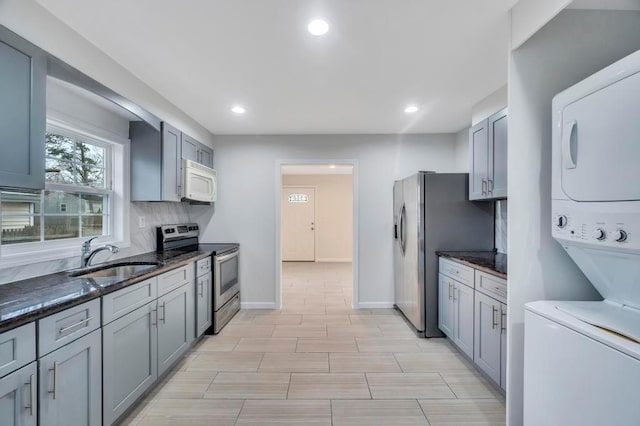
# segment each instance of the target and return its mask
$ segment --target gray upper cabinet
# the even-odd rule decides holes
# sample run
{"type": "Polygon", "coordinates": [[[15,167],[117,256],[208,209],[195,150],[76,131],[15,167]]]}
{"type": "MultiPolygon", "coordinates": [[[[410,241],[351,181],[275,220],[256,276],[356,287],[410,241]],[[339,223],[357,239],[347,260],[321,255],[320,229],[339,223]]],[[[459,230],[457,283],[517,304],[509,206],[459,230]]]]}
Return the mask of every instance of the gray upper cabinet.
{"type": "Polygon", "coordinates": [[[39,388],[40,426],[98,426],[102,424],[102,379],[101,328],[41,358],[39,362],[39,388]]]}
{"type": "Polygon", "coordinates": [[[146,305],[129,313],[106,325],[103,329],[103,378],[104,382],[103,398],[104,425],[111,425],[154,384],[157,378],[157,353],[156,300],[146,305]]]}
{"type": "Polygon", "coordinates": [[[469,189],[469,196],[470,200],[485,199],[487,194],[488,152],[488,120],[484,120],[471,128],[469,138],[470,148],[469,152],[470,158],[469,189]]]}
{"type": "Polygon", "coordinates": [[[213,150],[182,132],[181,146],[182,150],[182,159],[190,160],[198,163],[210,168],[213,168],[213,150]]]}
{"type": "Polygon", "coordinates": [[[0,417],[2,425],[11,426],[36,426],[37,422],[37,362],[32,363],[0,379],[0,417]]]}
{"type": "Polygon", "coordinates": [[[181,165],[180,161],[181,155],[181,132],[163,121],[160,132],[149,124],[142,121],[134,121],[130,123],[129,129],[131,144],[131,201],[181,201],[181,165]]]}
{"type": "Polygon", "coordinates": [[[507,135],[508,127],[507,109],[505,108],[472,127],[469,134],[470,153],[469,200],[487,200],[507,198],[507,151],[508,139],[507,135]]]}
{"type": "Polygon", "coordinates": [[[194,305],[193,292],[194,286],[191,281],[165,295],[159,298],[157,302],[158,306],[157,318],[158,338],[158,376],[160,376],[172,366],[182,355],[189,347],[194,338],[194,305]]]}
{"type": "Polygon", "coordinates": [[[0,186],[5,187],[32,189],[44,189],[45,160],[46,86],[47,59],[44,52],[5,28],[0,27],[0,130],[0,149],[3,153],[0,157],[0,186]]]}

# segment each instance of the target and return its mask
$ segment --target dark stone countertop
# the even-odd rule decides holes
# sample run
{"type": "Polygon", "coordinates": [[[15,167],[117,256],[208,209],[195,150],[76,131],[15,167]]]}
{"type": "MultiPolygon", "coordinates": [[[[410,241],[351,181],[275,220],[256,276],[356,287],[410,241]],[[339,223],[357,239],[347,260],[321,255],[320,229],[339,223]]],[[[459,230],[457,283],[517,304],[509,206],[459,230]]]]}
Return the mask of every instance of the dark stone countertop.
{"type": "Polygon", "coordinates": [[[493,251],[439,251],[436,255],[449,258],[474,268],[507,280],[507,254],[497,253],[493,251]]]}
{"type": "Polygon", "coordinates": [[[124,280],[120,277],[93,278],[73,277],[79,270],[64,271],[0,285],[0,333],[101,296],[206,257],[227,252],[240,246],[237,244],[205,244],[187,249],[162,252],[151,252],[103,263],[84,271],[100,270],[109,265],[132,262],[148,262],[157,264],[124,280]]]}

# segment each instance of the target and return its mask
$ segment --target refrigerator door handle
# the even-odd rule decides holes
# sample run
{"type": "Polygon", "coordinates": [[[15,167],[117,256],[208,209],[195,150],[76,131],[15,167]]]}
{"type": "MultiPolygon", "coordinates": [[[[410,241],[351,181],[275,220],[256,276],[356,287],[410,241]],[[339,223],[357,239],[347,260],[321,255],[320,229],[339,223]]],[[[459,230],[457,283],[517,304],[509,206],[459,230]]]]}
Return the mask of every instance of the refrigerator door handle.
{"type": "Polygon", "coordinates": [[[402,254],[404,255],[405,254],[406,240],[405,236],[406,230],[405,222],[406,218],[405,208],[405,204],[403,203],[401,210],[400,217],[400,230],[399,235],[400,239],[399,240],[402,254]]]}

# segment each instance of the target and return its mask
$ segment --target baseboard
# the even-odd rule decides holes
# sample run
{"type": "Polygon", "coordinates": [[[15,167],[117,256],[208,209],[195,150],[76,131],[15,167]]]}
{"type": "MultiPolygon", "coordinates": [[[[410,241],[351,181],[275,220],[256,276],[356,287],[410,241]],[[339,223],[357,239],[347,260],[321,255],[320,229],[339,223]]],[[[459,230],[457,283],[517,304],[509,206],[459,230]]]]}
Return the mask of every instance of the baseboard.
{"type": "Polygon", "coordinates": [[[393,308],[394,306],[394,302],[359,302],[358,304],[358,308],[361,309],[386,309],[393,308]]]}
{"type": "Polygon", "coordinates": [[[350,258],[316,258],[316,262],[323,262],[342,263],[352,263],[352,259],[350,258]]]}
{"type": "Polygon", "coordinates": [[[272,302],[241,302],[241,309],[278,309],[277,304],[272,302]]]}

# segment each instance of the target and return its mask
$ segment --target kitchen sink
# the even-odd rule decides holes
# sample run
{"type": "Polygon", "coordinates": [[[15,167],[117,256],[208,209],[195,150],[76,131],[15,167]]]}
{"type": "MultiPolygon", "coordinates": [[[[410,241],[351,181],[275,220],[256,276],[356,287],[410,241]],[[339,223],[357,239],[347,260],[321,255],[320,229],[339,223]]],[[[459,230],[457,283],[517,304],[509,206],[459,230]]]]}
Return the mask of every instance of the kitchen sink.
{"type": "Polygon", "coordinates": [[[157,262],[130,262],[126,263],[119,263],[110,265],[103,267],[97,267],[86,270],[76,271],[70,274],[72,277],[95,278],[120,278],[125,279],[145,271],[153,269],[161,264],[157,262]]]}

